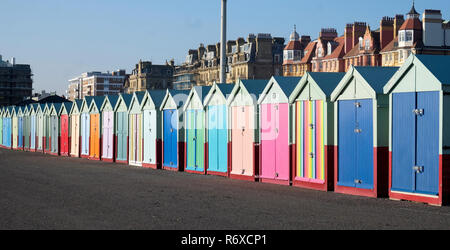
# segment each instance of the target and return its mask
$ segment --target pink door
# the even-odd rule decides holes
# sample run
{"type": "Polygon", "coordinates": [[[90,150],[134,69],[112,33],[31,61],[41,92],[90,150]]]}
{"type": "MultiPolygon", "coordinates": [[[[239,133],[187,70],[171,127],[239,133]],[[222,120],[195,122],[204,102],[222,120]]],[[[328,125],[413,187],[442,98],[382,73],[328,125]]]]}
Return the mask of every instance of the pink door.
{"type": "Polygon", "coordinates": [[[113,157],[113,112],[104,112],[103,115],[103,158],[110,159],[114,158],[113,157]]]}
{"type": "Polygon", "coordinates": [[[276,141],[277,137],[276,126],[276,121],[274,105],[270,104],[262,104],[261,107],[260,125],[261,135],[261,172],[260,174],[261,178],[270,179],[274,179],[276,176],[276,168],[275,170],[276,163],[276,141]]]}
{"type": "Polygon", "coordinates": [[[276,116],[277,118],[275,122],[276,129],[277,133],[276,140],[276,179],[283,180],[289,180],[290,165],[289,162],[289,104],[278,104],[275,106],[276,116]]]}
{"type": "Polygon", "coordinates": [[[242,175],[250,176],[254,176],[254,130],[256,129],[254,121],[254,106],[245,106],[243,114],[245,123],[243,129],[242,143],[243,145],[242,151],[243,155],[242,171],[242,175]]]}
{"type": "Polygon", "coordinates": [[[239,175],[242,174],[242,163],[243,159],[242,154],[243,154],[242,149],[242,130],[243,124],[241,107],[232,107],[231,111],[232,119],[231,131],[232,135],[231,134],[232,148],[232,156],[231,174],[239,175]]]}

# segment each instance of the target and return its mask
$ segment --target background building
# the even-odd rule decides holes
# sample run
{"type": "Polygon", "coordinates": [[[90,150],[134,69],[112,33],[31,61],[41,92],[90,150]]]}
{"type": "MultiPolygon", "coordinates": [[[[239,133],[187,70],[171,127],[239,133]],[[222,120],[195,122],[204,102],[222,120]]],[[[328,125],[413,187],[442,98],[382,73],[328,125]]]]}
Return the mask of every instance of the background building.
{"type": "MultiPolygon", "coordinates": [[[[285,39],[281,38],[273,37],[269,34],[263,34],[261,33],[256,35],[250,34],[247,39],[239,38],[234,41],[228,41],[226,44],[226,52],[227,58],[226,73],[227,83],[234,83],[238,79],[268,79],[272,76],[282,75],[283,51],[285,39]]],[[[218,44],[205,46],[202,43],[197,50],[189,50],[186,60],[182,65],[175,67],[174,79],[174,89],[185,89],[191,86],[199,85],[203,86],[207,85],[211,85],[215,82],[220,83],[220,49],[221,43],[216,43],[218,44]]]]}
{"type": "Polygon", "coordinates": [[[125,84],[125,93],[133,93],[139,91],[151,90],[160,89],[171,89],[173,84],[174,64],[174,59],[164,65],[155,65],[148,61],[140,61],[136,64],[135,68],[132,72],[128,77],[125,84]]]}
{"type": "Polygon", "coordinates": [[[126,78],[126,74],[125,70],[120,70],[111,72],[104,73],[100,72],[88,72],[84,73],[80,76],[73,79],[69,80],[69,86],[67,92],[68,99],[72,101],[76,99],[81,99],[87,96],[95,96],[116,95],[122,92],[126,78]]]}
{"type": "Polygon", "coordinates": [[[11,61],[3,61],[1,54],[0,57],[0,106],[9,105],[14,105],[22,101],[26,98],[32,95],[33,86],[32,73],[30,65],[18,64],[15,63],[15,58],[12,58],[11,61]]]}

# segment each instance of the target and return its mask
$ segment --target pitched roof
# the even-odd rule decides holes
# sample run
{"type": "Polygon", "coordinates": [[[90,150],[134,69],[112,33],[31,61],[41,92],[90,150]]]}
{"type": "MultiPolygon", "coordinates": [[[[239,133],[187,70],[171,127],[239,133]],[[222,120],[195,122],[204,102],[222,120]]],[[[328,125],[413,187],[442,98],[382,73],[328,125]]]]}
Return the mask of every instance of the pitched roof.
{"type": "Polygon", "coordinates": [[[317,45],[317,41],[313,41],[308,44],[304,50],[305,51],[305,55],[304,56],[300,62],[301,63],[310,63],[313,57],[314,57],[315,51],[317,45]]]}
{"type": "Polygon", "coordinates": [[[128,108],[130,104],[133,97],[133,95],[131,94],[120,94],[124,102],[127,107],[128,108]]]}
{"type": "Polygon", "coordinates": [[[94,97],[92,102],[96,105],[99,110],[102,105],[104,100],[105,100],[105,96],[96,96],[94,97]]]}
{"type": "Polygon", "coordinates": [[[290,95],[294,90],[297,85],[301,79],[301,77],[287,77],[275,76],[274,78],[287,97],[291,96],[290,95]]]}
{"type": "Polygon", "coordinates": [[[152,90],[148,92],[152,99],[156,108],[159,108],[161,105],[163,101],[166,94],[166,91],[164,90],[152,90]]]}
{"type": "Polygon", "coordinates": [[[108,100],[113,108],[114,108],[119,98],[119,95],[110,95],[106,97],[108,98],[108,100]]]}
{"type": "Polygon", "coordinates": [[[250,94],[254,94],[257,99],[259,96],[263,91],[265,87],[268,82],[268,80],[241,80],[242,83],[250,94]]]}
{"type": "Polygon", "coordinates": [[[355,67],[355,69],[367,82],[373,88],[376,93],[383,93],[383,88],[397,71],[398,71],[399,67],[355,67]]]}
{"type": "Polygon", "coordinates": [[[422,22],[418,19],[414,18],[415,19],[407,19],[402,25],[399,30],[423,30],[422,22]]]}
{"type": "Polygon", "coordinates": [[[450,85],[450,73],[449,69],[450,61],[450,56],[444,55],[415,55],[427,68],[442,84],[450,85]]]}
{"type": "Polygon", "coordinates": [[[302,44],[299,40],[295,41],[289,41],[289,42],[284,49],[285,50],[300,50],[304,49],[303,45],[302,44]]]}
{"type": "Polygon", "coordinates": [[[323,92],[328,96],[332,95],[331,94],[345,75],[345,73],[343,72],[336,73],[332,72],[308,72],[308,73],[320,87],[323,92]]]}
{"type": "Polygon", "coordinates": [[[217,84],[217,86],[225,97],[231,93],[234,87],[234,84],[217,84]]]}
{"type": "MultiPolygon", "coordinates": [[[[61,104],[65,107],[65,108],[67,112],[70,112],[71,109],[74,104],[74,102],[65,102],[61,104]]],[[[59,113],[59,110],[58,111],[59,113]]]]}

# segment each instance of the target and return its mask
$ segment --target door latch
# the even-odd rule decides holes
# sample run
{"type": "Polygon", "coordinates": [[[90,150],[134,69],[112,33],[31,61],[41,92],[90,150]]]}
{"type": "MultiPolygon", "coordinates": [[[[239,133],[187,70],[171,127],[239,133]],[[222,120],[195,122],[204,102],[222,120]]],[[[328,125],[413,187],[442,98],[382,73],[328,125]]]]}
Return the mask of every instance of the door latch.
{"type": "Polygon", "coordinates": [[[356,179],[354,180],[355,184],[362,184],[362,180],[356,179]]]}
{"type": "Polygon", "coordinates": [[[275,173],[275,177],[279,177],[279,174],[277,173],[275,173]]]}
{"type": "Polygon", "coordinates": [[[422,116],[424,113],[424,109],[415,109],[414,108],[413,113],[418,116],[422,116]]]}
{"type": "Polygon", "coordinates": [[[413,169],[416,173],[422,173],[424,169],[424,167],[422,166],[414,166],[413,169]]]}
{"type": "Polygon", "coordinates": [[[245,172],[245,169],[242,169],[242,174],[246,173],[245,172]]]}
{"type": "Polygon", "coordinates": [[[314,129],[314,124],[312,123],[310,124],[309,125],[310,129],[314,129]]]}
{"type": "Polygon", "coordinates": [[[355,107],[359,108],[360,106],[361,108],[361,103],[359,102],[355,102],[355,107]]]}
{"type": "Polygon", "coordinates": [[[357,133],[361,133],[362,131],[362,129],[355,129],[354,132],[357,133]]]}
{"type": "Polygon", "coordinates": [[[310,158],[314,158],[314,153],[312,152],[308,155],[310,155],[310,158]]]}

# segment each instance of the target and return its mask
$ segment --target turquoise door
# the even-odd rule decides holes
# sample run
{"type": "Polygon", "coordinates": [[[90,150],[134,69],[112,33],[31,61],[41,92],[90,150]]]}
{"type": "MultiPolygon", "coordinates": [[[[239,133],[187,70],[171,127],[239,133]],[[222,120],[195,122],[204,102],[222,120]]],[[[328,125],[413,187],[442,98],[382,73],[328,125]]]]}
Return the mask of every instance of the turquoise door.
{"type": "Polygon", "coordinates": [[[186,122],[187,126],[186,128],[187,158],[187,170],[198,171],[203,172],[204,170],[204,113],[202,110],[188,110],[186,113],[186,122]]]}
{"type": "Polygon", "coordinates": [[[228,169],[228,153],[227,146],[228,142],[227,133],[227,110],[225,105],[221,105],[219,106],[209,106],[208,109],[208,171],[210,171],[226,173],[228,169]]]}
{"type": "Polygon", "coordinates": [[[116,160],[121,161],[127,161],[128,143],[128,114],[125,112],[118,112],[116,117],[117,117],[116,131],[117,141],[117,155],[116,160]]]}

